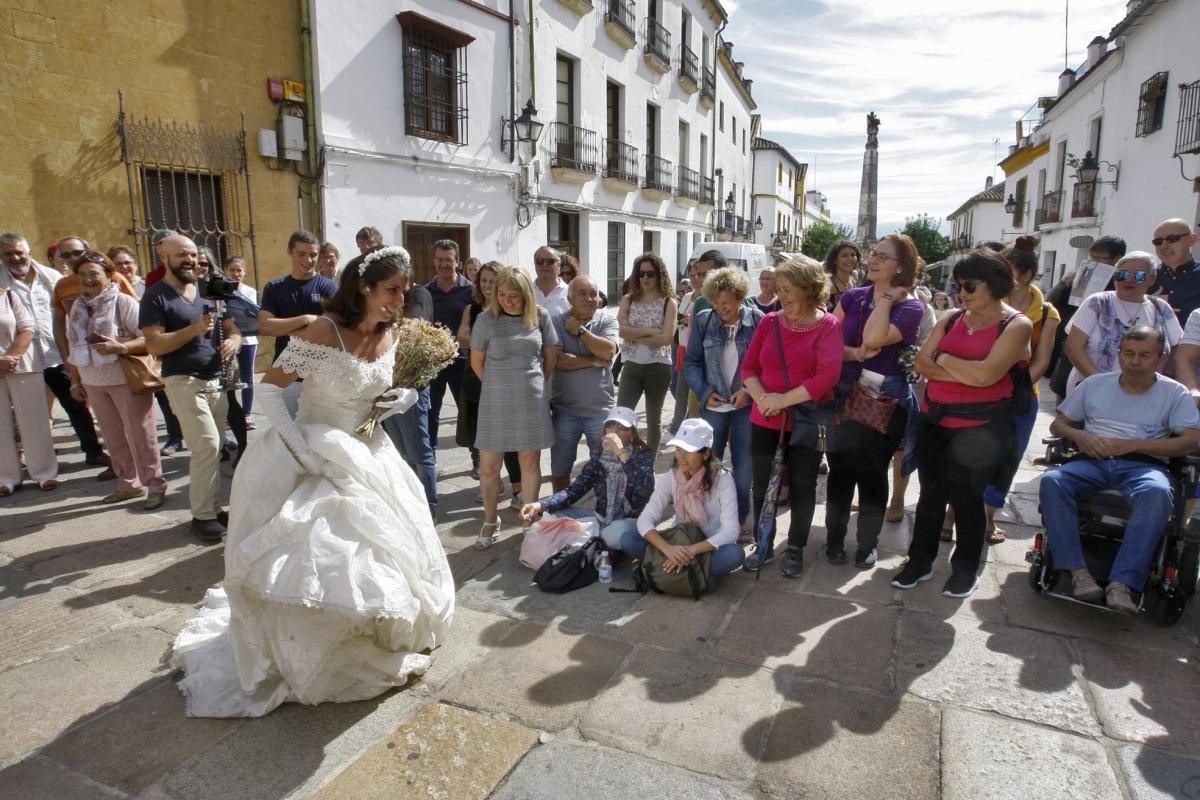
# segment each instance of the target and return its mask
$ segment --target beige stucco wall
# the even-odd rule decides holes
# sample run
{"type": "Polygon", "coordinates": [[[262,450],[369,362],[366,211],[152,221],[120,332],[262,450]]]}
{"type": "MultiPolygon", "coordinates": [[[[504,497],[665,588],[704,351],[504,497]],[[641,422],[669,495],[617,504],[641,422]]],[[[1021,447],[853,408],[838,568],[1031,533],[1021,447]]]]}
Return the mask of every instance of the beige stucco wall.
{"type": "MultiPolygon", "coordinates": [[[[286,239],[299,224],[297,176],[291,171],[273,170],[257,153],[256,130],[275,127],[276,108],[266,94],[267,77],[303,80],[299,0],[0,0],[0,97],[5,113],[0,129],[0,228],[25,234],[37,259],[42,260],[47,246],[68,232],[84,236],[101,249],[119,243],[132,244],[128,182],[117,139],[118,89],[124,92],[126,110],[134,117],[164,118],[236,130],[245,112],[260,282],[287,272],[286,239]]],[[[316,215],[305,209],[310,224],[316,215]]]]}

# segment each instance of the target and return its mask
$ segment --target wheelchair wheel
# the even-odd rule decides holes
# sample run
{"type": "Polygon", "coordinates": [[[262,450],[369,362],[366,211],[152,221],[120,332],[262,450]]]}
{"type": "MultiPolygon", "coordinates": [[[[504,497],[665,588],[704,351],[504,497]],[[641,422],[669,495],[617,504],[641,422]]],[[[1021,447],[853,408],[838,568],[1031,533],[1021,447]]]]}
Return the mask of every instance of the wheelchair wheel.
{"type": "Polygon", "coordinates": [[[1197,585],[1200,580],[1200,542],[1191,541],[1185,544],[1178,567],[1178,576],[1180,589],[1187,598],[1194,595],[1197,589],[1197,585]]]}
{"type": "Polygon", "coordinates": [[[1182,616],[1186,606],[1186,597],[1180,592],[1169,586],[1166,591],[1156,586],[1146,588],[1148,595],[1145,599],[1145,610],[1162,625],[1168,627],[1172,626],[1177,623],[1182,616]]]}
{"type": "Polygon", "coordinates": [[[1054,568],[1052,558],[1048,550],[1044,550],[1042,555],[1043,565],[1031,565],[1028,575],[1031,588],[1038,593],[1053,591],[1059,579],[1059,571],[1054,568]]]}

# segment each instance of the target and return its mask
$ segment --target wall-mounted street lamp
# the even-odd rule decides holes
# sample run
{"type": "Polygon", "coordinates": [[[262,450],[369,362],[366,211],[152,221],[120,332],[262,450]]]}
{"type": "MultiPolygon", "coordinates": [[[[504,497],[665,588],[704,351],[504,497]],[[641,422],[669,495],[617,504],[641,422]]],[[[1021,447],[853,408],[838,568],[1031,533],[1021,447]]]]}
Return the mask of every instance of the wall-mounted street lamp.
{"type": "Polygon", "coordinates": [[[542,132],[544,124],[536,118],[537,111],[530,98],[525,105],[520,115],[514,119],[501,118],[504,135],[502,139],[502,151],[506,143],[515,150],[517,143],[536,143],[542,132]]]}
{"type": "Polygon", "coordinates": [[[736,202],[732,189],[728,195],[724,203],[724,208],[728,216],[733,216],[736,210],[736,202]]]}
{"type": "Polygon", "coordinates": [[[1013,194],[1010,193],[1004,205],[1004,209],[1005,213],[1011,215],[1015,214],[1018,208],[1022,206],[1025,211],[1028,211],[1030,207],[1030,203],[1026,201],[1022,204],[1018,203],[1013,194]]]}
{"type": "Polygon", "coordinates": [[[1077,168],[1076,173],[1077,182],[1084,184],[1112,184],[1115,191],[1119,188],[1120,161],[1116,165],[1103,160],[1097,161],[1089,149],[1077,168]],[[1107,171],[1114,174],[1113,180],[1109,181],[1098,180],[1101,166],[1105,167],[1107,171]]]}
{"type": "Polygon", "coordinates": [[[758,216],[755,221],[754,226],[755,231],[761,231],[764,225],[763,224],[762,217],[758,216]]]}

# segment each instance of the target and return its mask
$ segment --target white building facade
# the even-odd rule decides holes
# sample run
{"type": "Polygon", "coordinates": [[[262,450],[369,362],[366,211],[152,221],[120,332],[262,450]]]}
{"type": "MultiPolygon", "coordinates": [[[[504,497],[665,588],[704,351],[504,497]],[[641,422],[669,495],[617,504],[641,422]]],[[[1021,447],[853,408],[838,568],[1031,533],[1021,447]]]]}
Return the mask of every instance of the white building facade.
{"type": "Polygon", "coordinates": [[[534,250],[547,243],[575,256],[606,292],[617,295],[635,257],[646,250],[658,253],[672,269],[682,271],[692,247],[725,225],[748,238],[750,167],[749,126],[755,103],[730,46],[717,40],[726,13],[717,0],[544,0],[535,4],[446,0],[362,1],[351,15],[330,0],[312,0],[318,140],[324,151],[323,213],[328,239],[352,253],[354,232],[364,224],[379,227],[387,241],[402,243],[412,252],[418,280],[431,276],[431,243],[444,237],[458,241],[463,254],[531,268],[534,250]],[[517,141],[526,104],[543,127],[536,142],[517,141]],[[727,221],[723,198],[734,200],[727,221]]]}
{"type": "Polygon", "coordinates": [[[1128,5],[1126,16],[1106,37],[1096,37],[1089,46],[1087,62],[1078,70],[1063,72],[1056,97],[1043,100],[1046,110],[1039,124],[1012,147],[1003,163],[1011,197],[1008,231],[1036,233],[1041,241],[1043,285],[1050,286],[1085,260],[1091,243],[1106,234],[1123,238],[1129,248],[1154,252],[1150,240],[1158,222],[1178,216],[1195,225],[1200,218],[1196,179],[1200,169],[1200,49],[1195,48],[1194,33],[1200,26],[1200,5],[1186,0],[1136,0],[1128,5]],[[1080,182],[1077,172],[1089,152],[1099,168],[1094,182],[1080,182]]]}
{"type": "Polygon", "coordinates": [[[799,250],[804,228],[804,184],[807,165],[800,162],[785,148],[777,142],[757,136],[753,142],[754,198],[753,216],[756,228],[755,242],[769,249],[794,252],[799,250]],[[756,227],[761,219],[762,228],[756,227]]]}
{"type": "Polygon", "coordinates": [[[957,250],[966,250],[986,241],[1012,241],[1006,238],[1005,226],[1009,220],[1004,211],[1005,181],[994,185],[990,177],[986,179],[984,189],[970,198],[946,217],[951,226],[950,237],[952,246],[957,250]]]}

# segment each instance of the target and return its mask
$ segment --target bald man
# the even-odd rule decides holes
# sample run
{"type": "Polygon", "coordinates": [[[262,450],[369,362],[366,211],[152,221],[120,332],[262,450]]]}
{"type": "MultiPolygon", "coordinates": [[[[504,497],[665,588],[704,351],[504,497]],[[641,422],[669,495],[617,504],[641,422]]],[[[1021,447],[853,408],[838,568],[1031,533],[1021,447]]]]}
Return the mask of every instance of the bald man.
{"type": "Polygon", "coordinates": [[[165,390],[190,452],[189,489],[193,533],[204,542],[219,541],[225,532],[226,513],[219,508],[220,473],[219,468],[220,452],[227,413],[227,399],[221,383],[223,363],[235,355],[241,347],[241,336],[231,316],[225,311],[221,324],[224,335],[218,350],[215,329],[216,303],[200,296],[197,285],[198,249],[191,239],[175,233],[162,241],[161,252],[166,271],[162,280],[146,290],[140,306],[139,322],[149,353],[161,359],[165,390]]]}
{"type": "Polygon", "coordinates": [[[1187,221],[1174,217],[1161,223],[1154,230],[1152,241],[1161,264],[1157,274],[1156,284],[1150,292],[1165,298],[1175,310],[1181,324],[1185,323],[1193,310],[1200,307],[1200,269],[1192,254],[1192,249],[1197,240],[1197,235],[1187,221]]]}

